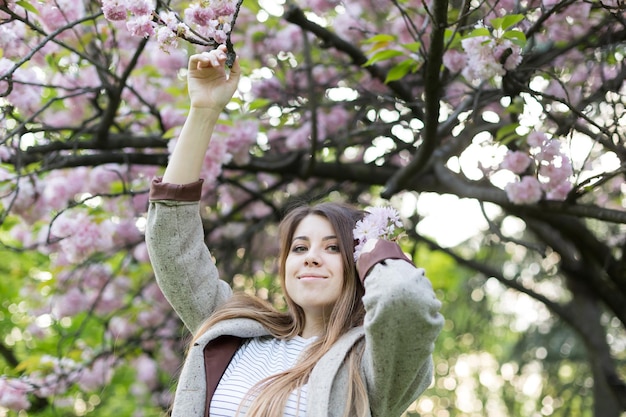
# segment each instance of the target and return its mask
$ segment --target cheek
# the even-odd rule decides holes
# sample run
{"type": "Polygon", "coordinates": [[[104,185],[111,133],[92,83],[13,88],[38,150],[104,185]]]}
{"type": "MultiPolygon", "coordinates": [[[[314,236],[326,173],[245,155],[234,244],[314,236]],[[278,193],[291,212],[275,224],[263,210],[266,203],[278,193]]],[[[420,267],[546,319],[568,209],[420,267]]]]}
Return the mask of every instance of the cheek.
{"type": "Polygon", "coordinates": [[[284,264],[285,276],[288,277],[293,273],[294,268],[294,264],[293,257],[289,256],[286,256],[288,257],[284,260],[284,264]]]}

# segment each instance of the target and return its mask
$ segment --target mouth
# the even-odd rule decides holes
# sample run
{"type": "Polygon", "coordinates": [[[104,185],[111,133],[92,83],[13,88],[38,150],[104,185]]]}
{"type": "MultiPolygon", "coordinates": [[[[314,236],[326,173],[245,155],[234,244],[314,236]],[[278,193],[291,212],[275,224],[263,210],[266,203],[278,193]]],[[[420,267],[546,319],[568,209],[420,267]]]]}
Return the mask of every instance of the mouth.
{"type": "Polygon", "coordinates": [[[300,280],[313,280],[322,279],[326,279],[326,277],[318,275],[301,275],[297,277],[300,280]]]}

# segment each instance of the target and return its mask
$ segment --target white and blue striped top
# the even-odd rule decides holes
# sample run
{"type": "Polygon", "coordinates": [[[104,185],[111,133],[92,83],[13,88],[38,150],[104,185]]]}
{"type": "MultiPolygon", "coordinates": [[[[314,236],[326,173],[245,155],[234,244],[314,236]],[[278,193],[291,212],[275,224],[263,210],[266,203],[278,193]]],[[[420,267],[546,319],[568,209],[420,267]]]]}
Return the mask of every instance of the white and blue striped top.
{"type": "MultiPolygon", "coordinates": [[[[310,343],[314,341],[315,337],[307,339],[298,336],[289,340],[283,340],[270,337],[260,337],[248,339],[244,341],[233,357],[220,381],[212,398],[210,406],[210,417],[233,417],[248,391],[260,380],[291,368],[295,365],[301,353],[310,343]]],[[[306,396],[307,388],[305,384],[299,389],[293,391],[288,399],[283,417],[304,417],[306,413],[306,396]]]]}

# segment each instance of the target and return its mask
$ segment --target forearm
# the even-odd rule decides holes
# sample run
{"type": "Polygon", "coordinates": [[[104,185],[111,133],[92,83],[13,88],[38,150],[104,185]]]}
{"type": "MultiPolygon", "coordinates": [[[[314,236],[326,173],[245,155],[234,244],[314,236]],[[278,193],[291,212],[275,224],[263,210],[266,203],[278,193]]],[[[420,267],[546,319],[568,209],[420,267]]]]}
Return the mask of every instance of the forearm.
{"type": "Polygon", "coordinates": [[[163,182],[174,184],[187,184],[195,181],[199,178],[203,162],[216,124],[220,116],[220,112],[212,108],[199,107],[191,107],[189,113],[181,131],[174,150],[171,155],[166,169],[163,176],[163,182]]]}
{"type": "Polygon", "coordinates": [[[366,310],[364,325],[366,333],[366,350],[363,358],[370,396],[374,399],[372,413],[375,416],[385,415],[392,410],[403,410],[430,384],[432,375],[432,361],[431,356],[435,340],[443,325],[443,318],[439,312],[441,304],[436,298],[430,282],[424,275],[424,271],[401,259],[387,259],[373,266],[365,281],[365,293],[363,300],[366,310]]]}

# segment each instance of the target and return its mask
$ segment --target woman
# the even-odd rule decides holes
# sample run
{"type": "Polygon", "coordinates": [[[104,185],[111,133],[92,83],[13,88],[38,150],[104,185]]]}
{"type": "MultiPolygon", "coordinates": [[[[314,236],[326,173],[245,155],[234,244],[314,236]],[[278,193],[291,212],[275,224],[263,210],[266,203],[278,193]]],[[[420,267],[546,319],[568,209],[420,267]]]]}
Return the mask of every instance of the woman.
{"type": "Polygon", "coordinates": [[[201,191],[200,169],[213,129],[223,108],[235,92],[240,73],[238,59],[230,71],[225,70],[226,48],[221,46],[213,51],[191,56],[189,61],[188,88],[191,105],[189,113],[162,179],[155,179],[152,185],[146,238],[156,278],[166,297],[194,336],[178,384],[172,411],[174,417],[254,416],[259,417],[399,416],[430,384],[432,376],[432,348],[444,321],[439,312],[440,304],[422,270],[415,268],[396,243],[384,240],[369,240],[355,263],[353,229],[363,213],[347,206],[330,203],[295,209],[286,216],[280,227],[280,276],[288,308],[284,314],[258,299],[233,292],[226,282],[221,281],[204,242],[198,203],[201,191]]]}

